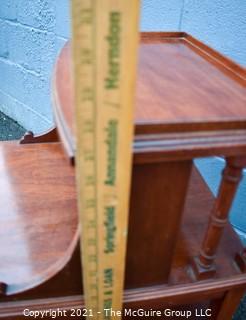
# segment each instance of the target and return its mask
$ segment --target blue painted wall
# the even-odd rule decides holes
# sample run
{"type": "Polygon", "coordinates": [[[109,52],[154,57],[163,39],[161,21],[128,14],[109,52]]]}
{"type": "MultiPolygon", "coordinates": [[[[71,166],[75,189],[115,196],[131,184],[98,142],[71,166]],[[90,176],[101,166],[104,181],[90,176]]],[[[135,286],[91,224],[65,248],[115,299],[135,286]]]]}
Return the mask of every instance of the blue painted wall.
{"type": "MultiPolygon", "coordinates": [[[[0,110],[15,119],[26,128],[35,132],[40,132],[50,127],[52,123],[50,88],[52,69],[56,56],[66,40],[70,35],[69,0],[2,0],[0,6],[0,110]]],[[[181,30],[189,32],[195,36],[241,64],[246,65],[246,0],[142,0],[141,31],[152,31],[167,30],[172,31],[181,30]]],[[[216,158],[198,160],[197,165],[214,193],[216,192],[221,170],[223,166],[222,160],[216,158]]],[[[244,181],[232,209],[231,222],[239,230],[246,233],[246,181],[244,181]]]]}
{"type": "MultiPolygon", "coordinates": [[[[61,22],[56,17],[61,16],[60,7],[62,1],[48,0],[3,0],[0,5],[0,110],[16,120],[27,129],[39,132],[45,130],[51,126],[53,122],[50,101],[50,79],[54,61],[58,51],[66,39],[64,38],[63,31],[61,22]]],[[[66,30],[69,24],[67,19],[64,23],[66,30]]],[[[68,10],[68,3],[66,7],[62,5],[63,11],[68,10]]]]}
{"type": "Polygon", "coordinates": [[[246,65],[246,0],[185,0],[185,5],[183,9],[182,18],[181,29],[191,33],[224,54],[227,55],[242,65],[246,65]]]}

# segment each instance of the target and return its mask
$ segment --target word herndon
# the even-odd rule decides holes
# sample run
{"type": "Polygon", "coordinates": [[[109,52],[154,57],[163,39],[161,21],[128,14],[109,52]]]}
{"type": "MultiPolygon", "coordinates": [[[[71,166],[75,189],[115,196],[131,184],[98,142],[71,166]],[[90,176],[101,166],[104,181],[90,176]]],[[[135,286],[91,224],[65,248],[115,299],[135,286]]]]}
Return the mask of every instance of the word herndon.
{"type": "Polygon", "coordinates": [[[105,85],[106,89],[118,89],[119,84],[120,64],[119,60],[120,54],[120,33],[121,29],[120,25],[121,21],[121,14],[118,12],[111,12],[110,15],[109,36],[108,34],[107,40],[109,45],[108,54],[108,75],[106,79],[105,80],[105,85]]]}

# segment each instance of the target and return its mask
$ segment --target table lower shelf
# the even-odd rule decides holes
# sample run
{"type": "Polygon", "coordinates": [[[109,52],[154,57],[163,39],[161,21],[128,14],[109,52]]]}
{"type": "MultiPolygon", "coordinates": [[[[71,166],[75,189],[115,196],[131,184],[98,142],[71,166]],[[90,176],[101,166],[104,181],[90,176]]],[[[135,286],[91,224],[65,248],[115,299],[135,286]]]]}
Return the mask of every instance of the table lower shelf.
{"type": "MultiPolygon", "coordinates": [[[[0,173],[1,193],[1,227],[1,238],[0,257],[2,262],[0,270],[1,281],[9,283],[9,290],[6,297],[1,297],[0,312],[6,307],[4,302],[19,301],[30,299],[36,299],[80,295],[82,291],[81,283],[80,260],[78,245],[70,261],[69,260],[78,240],[76,202],[73,168],[69,166],[59,143],[26,145],[20,146],[13,143],[2,143],[0,149],[2,164],[0,173]]],[[[140,288],[134,288],[127,282],[125,299],[128,305],[154,304],[163,303],[172,300],[174,296],[176,302],[185,303],[199,292],[205,298],[212,295],[217,296],[226,290],[235,287],[241,287],[246,285],[246,276],[241,273],[234,260],[235,254],[241,251],[242,247],[238,238],[229,224],[226,229],[220,245],[217,257],[217,272],[214,278],[206,281],[196,281],[191,272],[190,263],[191,258],[198,253],[214,199],[211,193],[196,168],[193,167],[181,230],[175,252],[168,284],[162,283],[140,288]]],[[[137,270],[129,270],[128,272],[137,272],[137,270]]]]}

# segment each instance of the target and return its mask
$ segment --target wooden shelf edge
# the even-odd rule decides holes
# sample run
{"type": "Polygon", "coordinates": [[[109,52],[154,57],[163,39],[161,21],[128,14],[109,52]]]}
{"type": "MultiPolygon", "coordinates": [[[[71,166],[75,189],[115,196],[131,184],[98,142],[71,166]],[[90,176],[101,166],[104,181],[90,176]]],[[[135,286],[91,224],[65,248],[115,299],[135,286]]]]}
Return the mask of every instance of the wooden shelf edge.
{"type": "MultiPolygon", "coordinates": [[[[157,286],[138,289],[126,290],[124,294],[124,308],[144,307],[147,308],[154,305],[157,308],[169,303],[173,297],[181,303],[191,298],[196,295],[204,293],[217,296],[221,293],[232,288],[241,288],[245,286],[246,282],[246,277],[242,273],[242,275],[235,276],[228,279],[224,279],[202,282],[186,285],[179,285],[171,287],[165,286],[157,286]]],[[[76,295],[74,296],[67,296],[42,299],[19,301],[15,301],[0,303],[0,318],[5,319],[9,317],[19,317],[23,316],[23,309],[38,310],[50,310],[58,309],[67,310],[84,308],[84,299],[82,295],[76,295]]]]}

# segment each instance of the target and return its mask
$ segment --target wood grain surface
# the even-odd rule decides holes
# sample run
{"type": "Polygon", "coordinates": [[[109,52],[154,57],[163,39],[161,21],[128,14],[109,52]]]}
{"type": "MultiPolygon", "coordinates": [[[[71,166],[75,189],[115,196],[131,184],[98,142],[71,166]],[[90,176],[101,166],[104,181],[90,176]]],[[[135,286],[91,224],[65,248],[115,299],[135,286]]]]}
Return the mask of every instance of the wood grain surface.
{"type": "MultiPolygon", "coordinates": [[[[181,33],[143,33],[139,53],[139,60],[135,112],[135,120],[137,128],[146,125],[152,130],[160,123],[162,133],[168,131],[174,132],[178,131],[222,129],[246,129],[246,94],[245,83],[246,73],[244,69],[230,60],[187,34],[181,33]]],[[[55,113],[58,125],[65,136],[66,143],[70,144],[71,149],[74,142],[74,108],[73,87],[71,73],[71,61],[70,44],[67,43],[59,56],[54,73],[53,90],[55,113]]]]}
{"type": "Polygon", "coordinates": [[[7,283],[7,295],[23,291],[38,285],[49,279],[65,266],[72,254],[78,239],[78,224],[74,177],[74,169],[68,165],[60,143],[41,144],[19,145],[15,142],[1,142],[0,147],[0,235],[1,240],[0,253],[0,282],[7,283]]]}
{"type": "MultiPolygon", "coordinates": [[[[174,304],[189,304],[186,308],[190,308],[190,304],[205,300],[214,299],[218,299],[223,301],[224,292],[239,288],[243,292],[246,282],[245,275],[240,272],[233,262],[235,252],[242,250],[239,239],[232,230],[232,227],[228,225],[219,248],[216,262],[217,266],[217,273],[214,279],[199,281],[195,281],[191,272],[190,263],[191,257],[199,251],[206,225],[209,220],[209,213],[212,207],[214,199],[208,188],[205,184],[197,170],[193,168],[184,212],[184,216],[179,234],[172,265],[172,269],[168,283],[164,284],[161,280],[158,285],[153,285],[149,284],[143,287],[134,287],[133,283],[129,282],[125,284],[124,306],[128,308],[138,308],[142,307],[146,309],[152,308],[156,309],[170,307],[174,308],[174,304]]],[[[5,297],[1,299],[0,308],[0,318],[5,319],[22,319],[23,310],[26,308],[41,310],[60,308],[64,308],[68,310],[71,308],[80,308],[84,306],[81,284],[79,250],[76,249],[72,264],[69,262],[64,270],[55,277],[42,285],[38,287],[21,294],[5,297]]],[[[142,236],[142,244],[136,254],[139,252],[140,258],[139,263],[134,270],[130,270],[127,265],[127,272],[132,273],[141,271],[142,264],[148,265],[149,253],[153,254],[150,246],[146,248],[146,255],[141,254],[144,250],[146,242],[142,236]],[[145,260],[141,260],[141,255],[145,260]]],[[[157,223],[165,226],[165,216],[160,211],[157,223]]],[[[163,246],[161,241],[158,250],[161,255],[163,246]]],[[[157,274],[160,274],[163,265],[159,264],[157,274]]],[[[129,248],[134,247],[134,243],[129,243],[129,248]]],[[[134,239],[134,235],[130,234],[129,239],[134,239]]],[[[129,230],[136,233],[137,230],[129,230]]],[[[159,253],[155,251],[155,257],[159,253]]],[[[33,226],[34,230],[38,227],[33,226]]]]}

